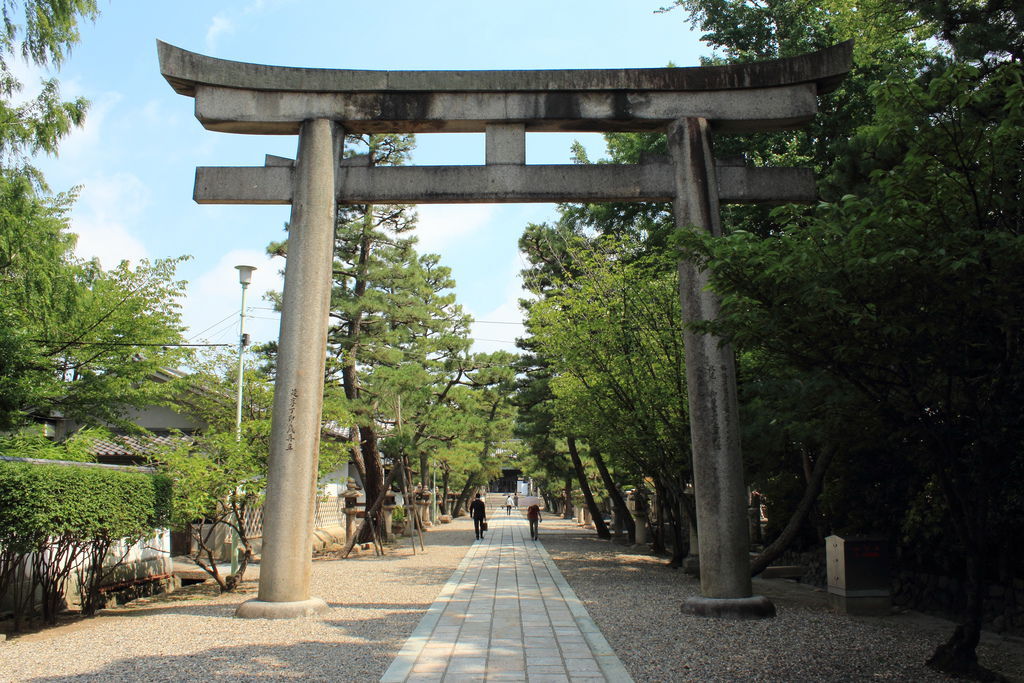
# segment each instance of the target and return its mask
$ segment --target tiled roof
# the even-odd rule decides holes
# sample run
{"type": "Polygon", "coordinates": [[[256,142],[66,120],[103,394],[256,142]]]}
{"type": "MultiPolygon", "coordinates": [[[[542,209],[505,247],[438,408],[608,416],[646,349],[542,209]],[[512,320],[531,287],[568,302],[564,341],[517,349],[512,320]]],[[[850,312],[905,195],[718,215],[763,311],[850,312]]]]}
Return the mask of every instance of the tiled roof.
{"type": "Polygon", "coordinates": [[[161,447],[176,445],[182,441],[191,441],[190,437],[179,435],[165,435],[163,436],[147,436],[141,437],[119,436],[108,439],[99,439],[94,442],[92,448],[92,454],[98,457],[126,457],[146,455],[152,453],[161,447]]]}

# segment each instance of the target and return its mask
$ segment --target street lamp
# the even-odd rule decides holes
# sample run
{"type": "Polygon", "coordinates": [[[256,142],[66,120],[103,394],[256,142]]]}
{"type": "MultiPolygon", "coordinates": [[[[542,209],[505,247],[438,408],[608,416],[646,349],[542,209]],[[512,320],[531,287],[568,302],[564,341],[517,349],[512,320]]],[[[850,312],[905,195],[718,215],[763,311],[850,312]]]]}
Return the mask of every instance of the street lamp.
{"type": "Polygon", "coordinates": [[[247,287],[252,282],[252,274],[257,268],[247,265],[239,265],[235,267],[239,272],[239,281],[242,291],[240,318],[240,328],[238,350],[237,402],[236,403],[236,440],[241,441],[242,400],[243,396],[243,352],[249,341],[248,336],[245,332],[246,300],[247,287]]]}
{"type": "MultiPolygon", "coordinates": [[[[242,403],[243,397],[243,352],[249,341],[248,336],[245,332],[246,304],[247,287],[252,282],[252,274],[257,268],[247,265],[239,265],[235,267],[239,272],[239,281],[242,291],[240,315],[240,326],[238,352],[237,394],[236,411],[236,441],[241,442],[242,403]]],[[[231,561],[231,574],[236,574],[238,570],[238,533],[232,530],[230,555],[231,561]]]]}

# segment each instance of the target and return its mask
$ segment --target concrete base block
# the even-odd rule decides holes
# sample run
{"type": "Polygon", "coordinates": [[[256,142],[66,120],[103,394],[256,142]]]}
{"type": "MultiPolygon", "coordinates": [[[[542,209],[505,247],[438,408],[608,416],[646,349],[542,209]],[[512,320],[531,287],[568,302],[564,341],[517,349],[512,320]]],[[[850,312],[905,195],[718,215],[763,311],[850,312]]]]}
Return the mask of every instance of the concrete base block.
{"type": "Polygon", "coordinates": [[[892,612],[891,596],[842,596],[829,592],[827,596],[829,606],[834,611],[841,614],[861,616],[889,616],[892,612]]]}
{"type": "Polygon", "coordinates": [[[782,578],[799,580],[806,572],[806,568],[799,565],[779,565],[766,567],[759,576],[764,579],[769,579],[782,578]]]}
{"type": "Polygon", "coordinates": [[[680,610],[685,614],[696,616],[716,617],[731,619],[751,619],[772,618],[777,614],[774,605],[768,598],[762,596],[753,596],[742,598],[716,598],[694,597],[684,600],[680,610]]]}
{"type": "Polygon", "coordinates": [[[325,601],[319,598],[311,598],[303,601],[273,602],[261,601],[257,599],[249,600],[241,604],[236,610],[235,617],[239,618],[290,619],[313,616],[324,613],[330,609],[325,601]]]}

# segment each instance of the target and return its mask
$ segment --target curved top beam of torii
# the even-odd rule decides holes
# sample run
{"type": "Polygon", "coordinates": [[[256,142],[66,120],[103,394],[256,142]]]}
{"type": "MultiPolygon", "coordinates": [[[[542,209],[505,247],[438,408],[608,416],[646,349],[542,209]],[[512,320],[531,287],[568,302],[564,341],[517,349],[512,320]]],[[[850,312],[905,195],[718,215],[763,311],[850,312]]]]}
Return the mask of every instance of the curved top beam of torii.
{"type": "Polygon", "coordinates": [[[505,91],[559,91],[628,90],[681,91],[762,88],[814,82],[820,94],[832,90],[849,70],[853,41],[847,41],[817,52],[777,60],[704,67],[561,70],[386,71],[283,67],[219,59],[188,51],[157,40],[161,73],[180,95],[194,96],[198,84],[257,90],[301,92],[436,91],[486,92],[505,91]]]}
{"type": "Polygon", "coordinates": [[[207,129],[225,132],[265,134],[295,134],[304,119],[327,118],[341,122],[352,132],[481,132],[489,122],[519,123],[531,131],[628,131],[663,130],[673,120],[690,115],[710,119],[718,129],[727,132],[746,132],[793,127],[806,123],[816,110],[816,96],[832,90],[851,68],[852,41],[800,56],[769,61],[719,66],[645,69],[490,71],[378,71],[282,67],[224,60],[201,55],[158,41],[161,73],[177,93],[196,98],[196,115],[207,129]]]}

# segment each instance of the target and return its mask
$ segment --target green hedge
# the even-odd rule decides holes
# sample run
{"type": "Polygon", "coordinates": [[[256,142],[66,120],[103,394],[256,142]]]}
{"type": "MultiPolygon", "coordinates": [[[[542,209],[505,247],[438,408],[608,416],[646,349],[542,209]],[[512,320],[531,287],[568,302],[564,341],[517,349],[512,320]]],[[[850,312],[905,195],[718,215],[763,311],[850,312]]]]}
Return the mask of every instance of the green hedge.
{"type": "Polygon", "coordinates": [[[104,579],[103,565],[108,552],[117,541],[124,540],[130,543],[152,536],[156,530],[169,525],[172,481],[164,475],[70,464],[5,461],[0,460],[0,596],[10,592],[15,614],[15,628],[19,627],[22,617],[34,613],[34,596],[37,588],[42,596],[43,617],[52,624],[61,608],[68,577],[77,571],[83,595],[83,611],[93,613],[100,604],[99,590],[104,579]],[[26,590],[24,568],[31,561],[31,588],[26,590]]]}
{"type": "Polygon", "coordinates": [[[169,525],[171,482],[165,475],[102,468],[0,461],[0,545],[19,552],[28,552],[35,549],[48,538],[70,534],[85,542],[101,538],[138,538],[150,535],[154,530],[169,525]]]}

